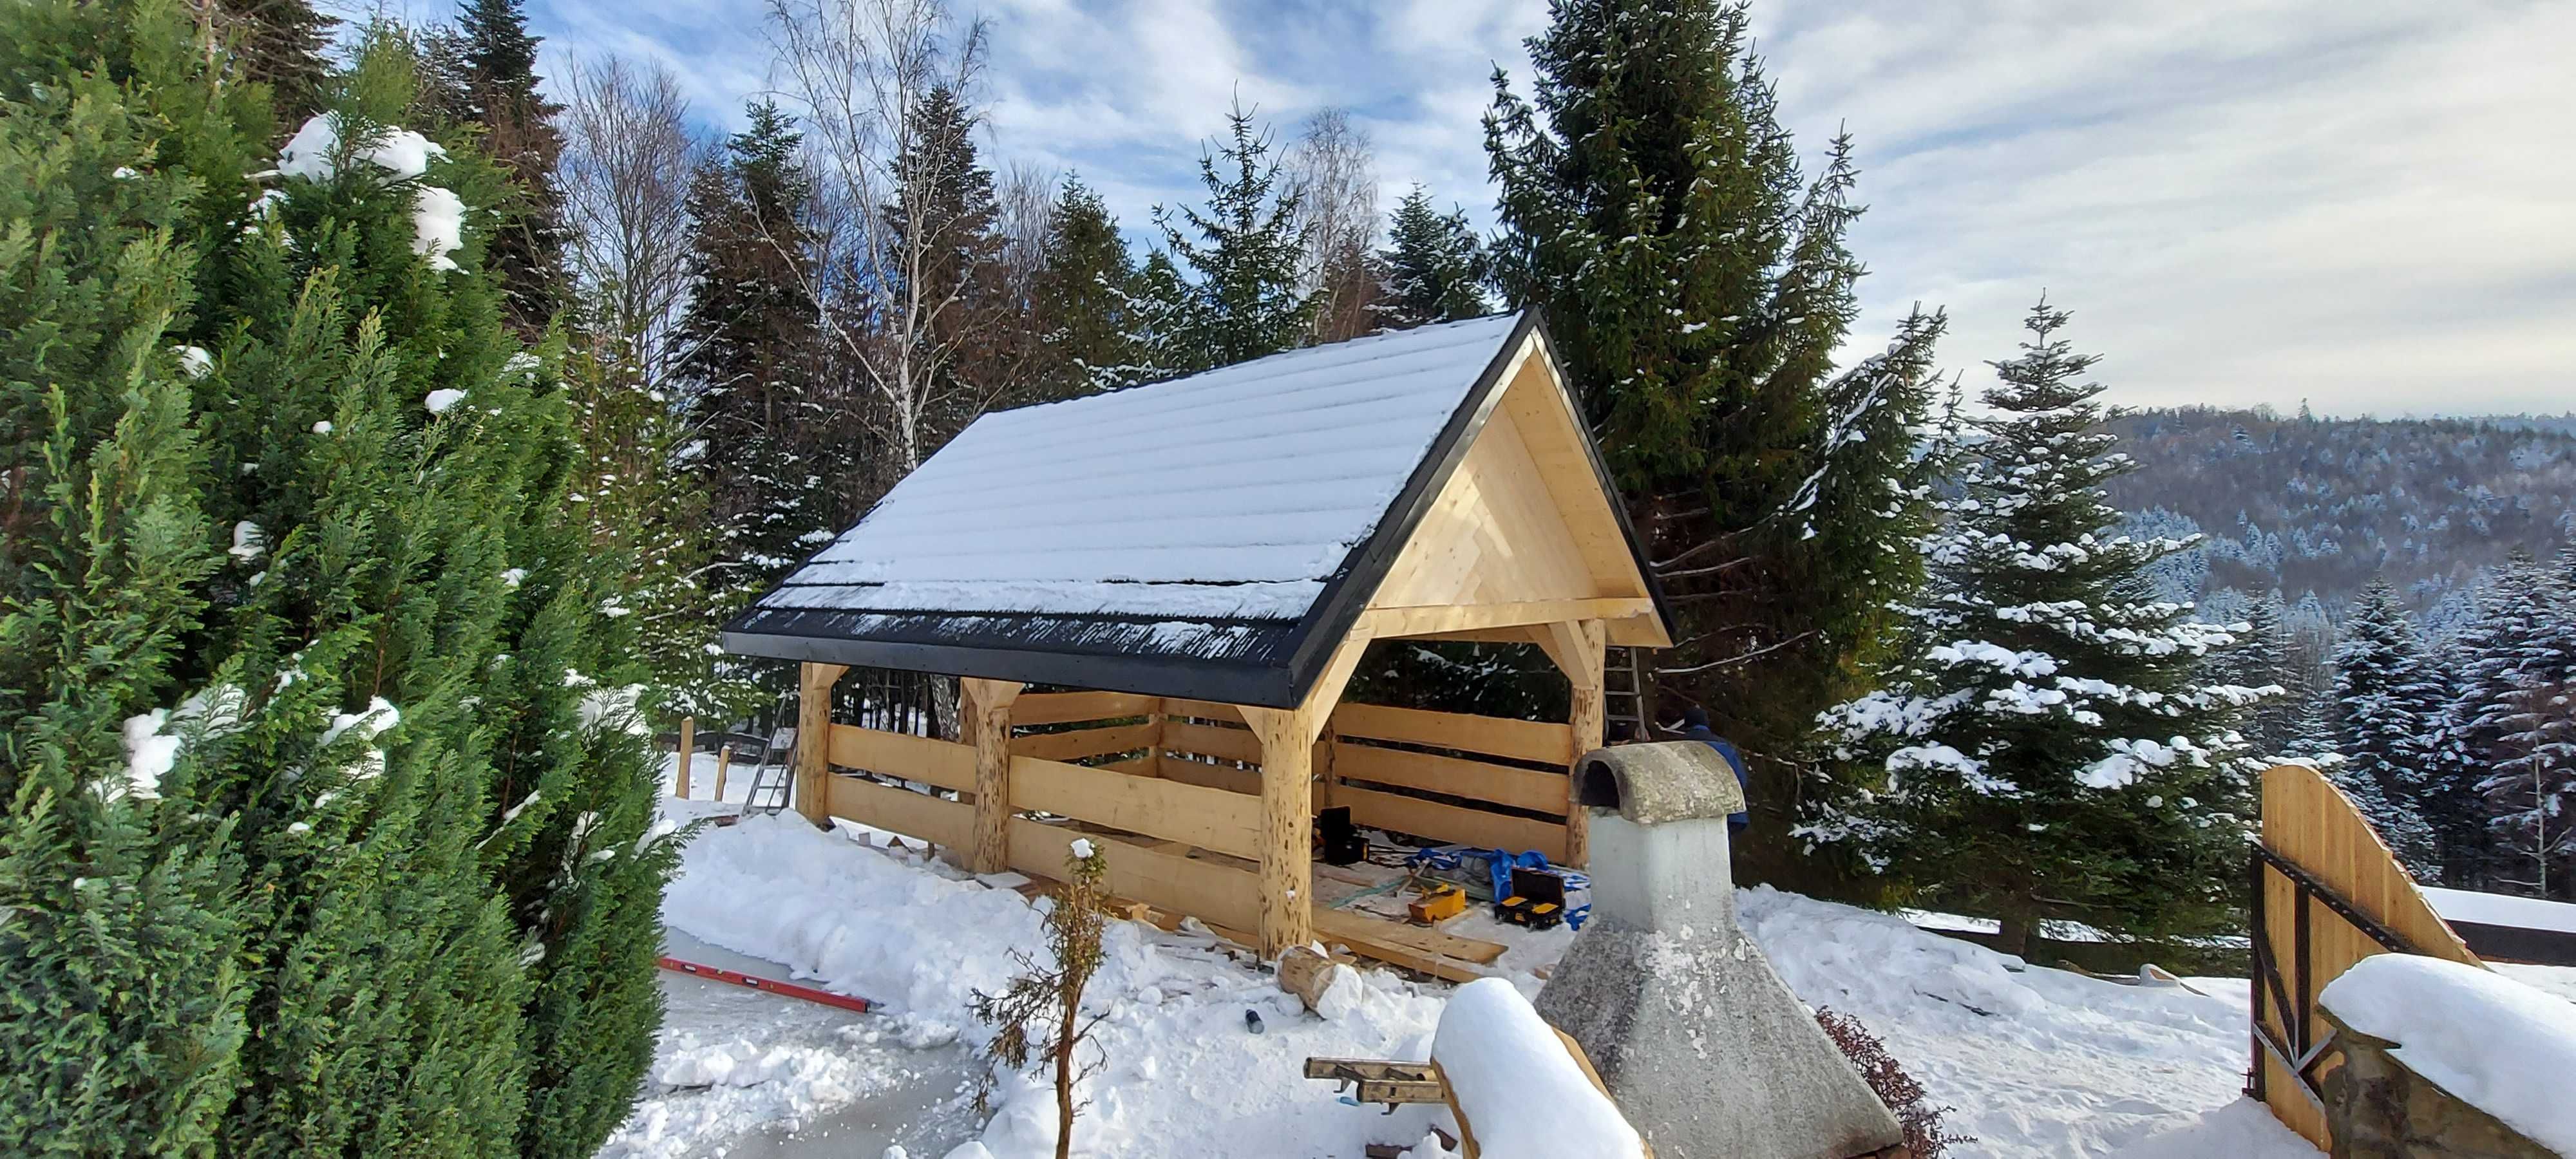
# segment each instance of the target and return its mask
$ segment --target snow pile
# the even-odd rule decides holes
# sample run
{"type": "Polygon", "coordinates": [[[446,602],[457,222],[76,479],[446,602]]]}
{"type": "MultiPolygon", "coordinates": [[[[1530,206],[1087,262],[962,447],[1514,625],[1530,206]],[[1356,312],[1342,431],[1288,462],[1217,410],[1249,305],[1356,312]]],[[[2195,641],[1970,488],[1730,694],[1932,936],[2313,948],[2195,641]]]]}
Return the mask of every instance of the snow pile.
{"type": "Polygon", "coordinates": [[[263,529],[257,523],[247,520],[237,521],[233,529],[232,542],[228,554],[239,563],[247,565],[256,561],[266,548],[263,529]]]}
{"type": "MultiPolygon", "coordinates": [[[[462,246],[462,230],[466,206],[451,189],[423,184],[416,189],[413,212],[414,252],[428,258],[432,270],[453,270],[458,268],[449,255],[462,246]]],[[[308,119],[280,152],[277,173],[316,182],[328,182],[340,176],[342,133],[338,113],[323,113],[308,119]]],[[[380,128],[369,144],[352,151],[347,159],[371,165],[386,181],[409,181],[424,177],[432,159],[445,159],[447,151],[419,133],[393,126],[380,128]]],[[[265,217],[265,196],[253,208],[256,215],[265,217]]]]}
{"type": "MultiPolygon", "coordinates": [[[[1204,932],[1169,933],[1123,920],[1105,930],[1103,964],[1091,983],[1085,1009],[1106,1015],[1080,1061],[1103,1064],[1077,1091],[1088,1103],[1075,1127],[1081,1153],[1150,1159],[1204,1156],[1210,1140],[1258,1138],[1260,1153],[1358,1159],[1364,1141],[1418,1140],[1435,1124],[1448,1125],[1445,1108],[1408,1107],[1391,1116],[1336,1100],[1330,1085],[1302,1079],[1303,1058],[1323,1056],[1426,1060],[1444,989],[1405,982],[1387,971],[1369,970],[1333,990],[1343,1016],[1327,1021],[1204,932]],[[1245,1012],[1258,1013],[1267,1033],[1247,1034],[1245,1012]]],[[[870,848],[886,837],[851,827],[825,834],[792,815],[755,815],[729,827],[703,829],[684,851],[682,870],[664,897],[665,923],[718,946],[777,962],[833,991],[866,996],[900,1024],[982,1048],[993,1032],[968,1013],[974,991],[998,992],[1015,972],[1012,951],[1044,952],[1040,911],[1019,895],[903,849],[870,848]]],[[[1051,1156],[1055,1113],[1051,1080],[1032,1074],[1002,1081],[980,1143],[996,1159],[1051,1156]]],[[[708,803],[665,801],[664,808],[680,820],[733,811],[708,803]]],[[[656,1154],[697,1154],[703,1150],[679,1146],[656,1154]]]]}
{"type": "Polygon", "coordinates": [[[2568,1075],[2576,1074],[2576,1006],[2514,980],[2473,966],[2417,955],[2381,954],[2363,960],[2328,984],[2319,997],[2322,1005],[2356,1032],[2399,1044],[2390,1055],[2429,1081],[2557,1152],[2576,1156],[2576,1117],[2566,1113],[2568,1075]]]}
{"type": "Polygon", "coordinates": [[[442,187],[422,186],[417,193],[413,213],[415,233],[414,252],[428,258],[430,267],[435,270],[451,271],[459,268],[449,255],[462,247],[462,229],[466,206],[455,193],[442,187]]]}
{"type": "Polygon", "coordinates": [[[182,345],[173,348],[183,374],[194,381],[204,379],[212,370],[212,361],[210,353],[202,347],[191,345],[182,345]]]}
{"type": "MultiPolygon", "coordinates": [[[[325,113],[309,118],[281,150],[277,169],[284,175],[319,182],[329,181],[338,175],[341,132],[338,113],[325,113]]],[[[389,126],[373,144],[352,153],[350,159],[370,164],[398,181],[423,177],[432,158],[446,159],[446,151],[420,134],[389,126]]]]}
{"type": "Polygon", "coordinates": [[[1481,1153],[1491,1159],[1633,1159],[1644,1154],[1639,1136],[1608,1098],[1600,1093],[1527,1000],[1505,980],[1490,978],[1466,984],[1453,994],[1439,1021],[1432,1054],[1474,1131],[1481,1153]]]}
{"type": "Polygon", "coordinates": [[[433,415],[443,414],[466,396],[465,390],[450,388],[442,388],[428,392],[424,400],[425,408],[433,415]]]}
{"type": "Polygon", "coordinates": [[[2227,1109],[2240,1099],[2245,1064],[2248,984],[2244,979],[2192,981],[2197,990],[2122,986],[2062,971],[2025,967],[2018,958],[1917,929],[1897,917],[1753,886],[1738,892],[1739,923],[1761,946],[1782,980],[1811,1008],[1830,1008],[1861,1021],[1926,1089],[1930,1106],[1950,1106],[1945,1125],[1980,1141],[1955,1153],[2000,1159],[2056,1159],[2068,1156],[2319,1157],[2257,1106],[2250,1115],[2227,1109]],[[2194,1142],[2167,1150],[2167,1132],[2194,1142]]]}
{"type": "Polygon", "coordinates": [[[160,780],[174,768],[178,757],[187,745],[227,735],[242,729],[247,697],[239,687],[220,683],[187,698],[176,710],[156,709],[127,718],[122,726],[126,763],[119,776],[96,786],[102,797],[110,801],[125,797],[143,800],[157,799],[160,780]]]}
{"type": "MultiPolygon", "coordinates": [[[[1981,1140],[1954,1153],[2003,1159],[2114,1155],[2163,1159],[2319,1159],[2318,1154],[2241,1097],[2248,987],[2244,980],[2193,981],[2197,989],[2127,987],[2045,968],[1919,930],[1892,916],[1753,887],[1739,893],[1740,921],[1802,1001],[1859,1018],[1949,1112],[1949,1127],[1981,1140]]],[[[1367,1142],[1414,1143],[1449,1120],[1444,1108],[1407,1106],[1392,1116],[1340,1102],[1330,1085],[1301,1079],[1306,1056],[1427,1060],[1448,991],[1368,968],[1327,987],[1331,1018],[1309,1014],[1270,977],[1205,935],[1111,922],[1087,1006],[1108,1016],[1081,1061],[1105,1063],[1076,1093],[1089,1102],[1076,1124],[1078,1153],[1137,1159],[1197,1159],[1216,1140],[1258,1140],[1249,1153],[1359,1159],[1367,1142]],[[1268,1033],[1246,1034],[1245,1011],[1258,1012],[1268,1033]]],[[[1040,912],[1011,890],[1012,875],[982,881],[855,826],[825,834],[790,816],[751,816],[735,826],[699,830],[664,901],[668,925],[735,951],[781,963],[828,989],[870,997],[906,1036],[954,1036],[979,1049],[991,1033],[967,1013],[973,990],[997,991],[1015,971],[1009,954],[1043,946],[1040,912]]],[[[610,1152],[621,1155],[704,1155],[725,1134],[779,1118],[745,1102],[736,1117],[682,1127],[711,1098],[769,1099],[773,1083],[652,1094],[610,1152]]],[[[1053,1091],[1035,1074],[1005,1078],[979,1145],[997,1159],[1051,1155],[1053,1091]]],[[[1506,957],[1524,994],[1564,941],[1533,939],[1506,957]]],[[[683,821],[734,810],[709,802],[664,802],[670,818],[683,821]]],[[[712,792],[712,756],[695,759],[694,792],[712,792]]],[[[709,1048],[732,1040],[701,1032],[685,1049],[709,1048]]],[[[737,769],[726,795],[738,798],[750,776],[737,769]]],[[[1479,937],[1487,924],[1452,928],[1479,937]]]]}

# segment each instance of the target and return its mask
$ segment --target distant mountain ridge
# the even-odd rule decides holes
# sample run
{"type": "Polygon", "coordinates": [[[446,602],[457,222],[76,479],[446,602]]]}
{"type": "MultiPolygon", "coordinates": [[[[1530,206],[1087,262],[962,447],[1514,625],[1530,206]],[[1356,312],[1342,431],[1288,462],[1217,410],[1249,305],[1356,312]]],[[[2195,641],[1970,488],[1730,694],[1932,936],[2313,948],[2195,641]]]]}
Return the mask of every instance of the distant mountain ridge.
{"type": "Polygon", "coordinates": [[[2162,564],[2157,579],[2167,597],[2197,601],[2210,619],[2230,619],[2277,587],[2293,619],[2340,620],[2364,584],[2383,571],[2427,628],[2442,637],[2462,623],[2487,575],[2517,546],[2545,556],[2576,532],[2576,415],[2382,420],[2284,416],[2268,411],[2194,407],[2135,411],[2112,420],[2111,427],[2139,469],[2110,483],[2112,502],[2131,514],[2130,531],[2168,535],[2202,532],[2209,542],[2162,564]]]}

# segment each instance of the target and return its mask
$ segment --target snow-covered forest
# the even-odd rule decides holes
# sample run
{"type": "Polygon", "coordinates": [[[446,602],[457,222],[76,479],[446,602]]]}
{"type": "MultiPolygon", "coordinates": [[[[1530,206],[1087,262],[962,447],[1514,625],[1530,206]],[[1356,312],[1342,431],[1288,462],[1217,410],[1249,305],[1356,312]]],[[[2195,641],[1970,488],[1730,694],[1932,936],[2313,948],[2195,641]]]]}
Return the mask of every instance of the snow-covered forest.
{"type": "MultiPolygon", "coordinates": [[[[1950,349],[1937,305],[1865,332],[1849,229],[1867,205],[1854,137],[1792,139],[1740,4],[1561,3],[1518,77],[1497,72],[1479,124],[1494,187],[1382,194],[1372,141],[1349,111],[1205,110],[1197,197],[1122,223],[1086,175],[1031,167],[991,130],[990,28],[936,0],[769,0],[770,92],[720,136],[665,67],[574,46],[548,77],[522,0],[341,23],[304,1],[14,0],[0,11],[0,587],[0,1062],[0,1151],[588,1156],[653,1133],[635,1103],[671,1060],[654,962],[671,908],[797,941],[713,878],[694,807],[671,808],[654,735],[683,716],[765,729],[794,717],[795,666],[726,657],[717,629],[984,413],[1140,385],[1374,332],[1536,308],[1670,610],[1676,646],[1637,659],[1639,731],[1701,709],[1750,765],[1739,878],[1868,907],[1940,906],[1995,920],[2007,954],[2056,921],[2118,939],[2239,934],[2254,775],[2275,755],[2327,767],[2426,881],[2576,899],[2576,545],[2576,434],[2551,421],[2363,423],[2203,411],[2112,414],[2082,311],[2036,288],[2019,349],[1950,349]],[[1492,198],[1496,228],[1480,232],[1457,203],[1492,198]]],[[[1563,719],[1566,684],[1533,645],[1407,644],[1369,654],[1355,684],[1377,700],[1563,719]]],[[[1831,964],[1830,928],[1927,957],[1950,989],[2034,1007],[2090,995],[1828,902],[1766,891],[1754,909],[1779,940],[1831,964]]],[[[834,867],[855,851],[899,890],[1034,929],[1017,895],[778,822],[761,841],[834,867]]],[[[1248,985],[1224,953],[1112,922],[1110,979],[1189,1001],[1248,985]]],[[[2122,1007],[2186,1027],[2162,1054],[2195,1066],[2244,1044],[2231,1007],[2155,994],[2122,1007]]],[[[1319,1045],[1393,1051],[1433,1014],[1425,987],[1370,981],[1377,1023],[1321,1033],[1319,1045]]],[[[996,969],[999,935],[962,971],[835,958],[851,977],[950,1005],[996,969]]],[[[1968,1090],[1991,1085],[1895,996],[1845,992],[1968,1090]]],[[[955,1040],[965,1016],[943,1006],[913,1022],[955,1040]]],[[[1800,974],[1820,994],[1858,976],[1823,964],[1800,974]]],[[[2152,1126],[2189,1125],[2198,1105],[2157,1105],[2152,1126]]]]}

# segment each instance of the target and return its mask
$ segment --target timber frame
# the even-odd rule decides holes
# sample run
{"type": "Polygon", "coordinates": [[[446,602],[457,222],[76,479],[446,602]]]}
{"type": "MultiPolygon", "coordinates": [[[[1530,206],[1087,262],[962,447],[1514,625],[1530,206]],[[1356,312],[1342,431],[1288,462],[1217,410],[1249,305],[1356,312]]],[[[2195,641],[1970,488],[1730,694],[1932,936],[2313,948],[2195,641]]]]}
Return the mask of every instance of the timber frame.
{"type": "Polygon", "coordinates": [[[1405,966],[1441,972],[1473,954],[1465,941],[1314,905],[1313,820],[1320,807],[1348,806],[1357,824],[1447,842],[1544,852],[1552,862],[1583,866],[1589,840],[1566,768],[1603,740],[1606,648],[1670,646],[1670,616],[1534,314],[1520,320],[1365,542],[1356,546],[1272,663],[1214,666],[1161,657],[1077,655],[1060,650],[836,635],[829,617],[745,614],[725,631],[729,650],[801,661],[797,809],[822,825],[835,816],[927,842],[972,871],[1058,876],[1076,836],[1106,849],[1110,892],[1208,925],[1270,955],[1326,937],[1405,966]],[[1397,640],[1460,640],[1537,645],[1566,676],[1572,693],[1567,721],[1530,722],[1342,702],[1371,644],[1397,640]],[[956,742],[832,723],[832,685],[853,664],[912,668],[961,678],[956,742]]]}

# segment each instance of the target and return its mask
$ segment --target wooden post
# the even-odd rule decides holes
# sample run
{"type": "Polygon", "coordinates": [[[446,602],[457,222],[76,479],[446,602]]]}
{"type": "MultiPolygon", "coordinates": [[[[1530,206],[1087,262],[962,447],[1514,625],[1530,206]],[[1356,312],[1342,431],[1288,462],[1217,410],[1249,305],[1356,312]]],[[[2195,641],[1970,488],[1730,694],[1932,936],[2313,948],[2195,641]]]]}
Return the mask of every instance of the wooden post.
{"type": "Polygon", "coordinates": [[[695,734],[694,715],[683,717],[679,724],[677,748],[677,760],[675,780],[675,795],[681,799],[690,799],[695,734]]]}
{"type": "Polygon", "coordinates": [[[1364,630],[1355,629],[1332,654],[1297,709],[1279,709],[1239,706],[1244,720],[1259,740],[1262,754],[1261,787],[1263,830],[1261,847],[1258,949],[1265,958],[1313,941],[1311,906],[1314,748],[1370,640],[1364,630]]]}
{"type": "Polygon", "coordinates": [[[1008,834],[1010,817],[1011,709],[1023,686],[1015,682],[962,678],[964,706],[960,722],[964,741],[974,749],[976,758],[975,839],[966,867],[976,873],[999,873],[1008,868],[1008,834]]]}
{"type": "Polygon", "coordinates": [[[829,748],[833,686],[847,670],[846,666],[808,663],[801,665],[798,721],[795,742],[795,810],[818,826],[829,826],[828,807],[829,748]]]}
{"type": "Polygon", "coordinates": [[[1604,696],[1605,625],[1600,619],[1547,625],[1534,631],[1534,637],[1568,677],[1571,687],[1569,723],[1572,735],[1571,751],[1567,757],[1568,776],[1566,864],[1578,867],[1588,864],[1588,818],[1579,802],[1579,779],[1573,775],[1572,762],[1603,744],[1606,722],[1604,696]]]}
{"type": "Polygon", "coordinates": [[[1260,865],[1259,951],[1265,958],[1313,941],[1310,910],[1313,806],[1311,787],[1314,732],[1305,711],[1244,707],[1241,711],[1259,740],[1263,759],[1260,779],[1263,823],[1260,865]]]}
{"type": "Polygon", "coordinates": [[[732,750],[732,746],[728,744],[720,747],[715,774],[714,799],[720,803],[724,800],[728,773],[732,750]]]}

